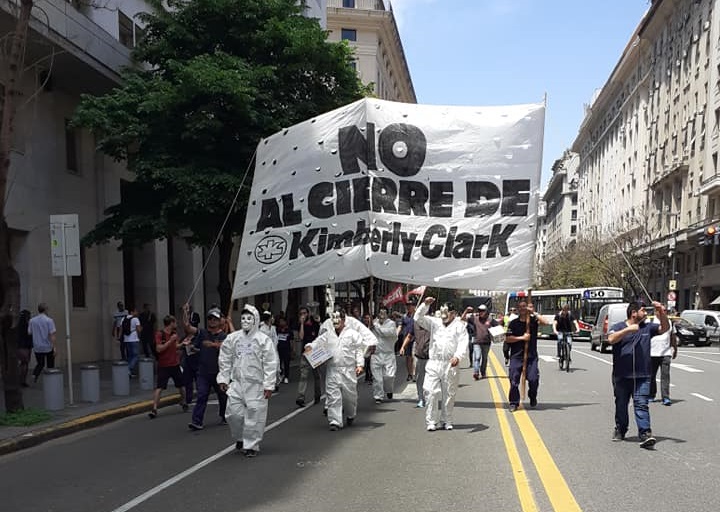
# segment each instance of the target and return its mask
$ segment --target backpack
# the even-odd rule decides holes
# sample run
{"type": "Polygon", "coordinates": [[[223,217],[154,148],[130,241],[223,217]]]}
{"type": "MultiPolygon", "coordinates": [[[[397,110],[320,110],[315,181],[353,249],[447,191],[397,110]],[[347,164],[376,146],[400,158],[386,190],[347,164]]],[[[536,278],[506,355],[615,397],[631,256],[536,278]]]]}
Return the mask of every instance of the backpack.
{"type": "Polygon", "coordinates": [[[122,324],[122,331],[123,335],[128,336],[131,334],[132,330],[132,318],[131,316],[127,316],[123,319],[122,324]]]}

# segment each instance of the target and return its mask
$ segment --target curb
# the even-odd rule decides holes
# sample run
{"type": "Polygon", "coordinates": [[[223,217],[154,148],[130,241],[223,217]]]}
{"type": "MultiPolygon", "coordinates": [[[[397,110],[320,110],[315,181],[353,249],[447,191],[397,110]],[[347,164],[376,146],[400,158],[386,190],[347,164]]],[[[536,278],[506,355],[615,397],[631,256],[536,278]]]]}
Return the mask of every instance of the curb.
{"type": "MultiPolygon", "coordinates": [[[[60,437],[84,430],[100,426],[116,420],[146,412],[152,408],[153,400],[146,400],[84,416],[61,423],[29,432],[24,434],[0,441],[0,456],[26,449],[60,437]]],[[[160,404],[161,408],[179,403],[179,396],[161,397],[160,404]]]]}

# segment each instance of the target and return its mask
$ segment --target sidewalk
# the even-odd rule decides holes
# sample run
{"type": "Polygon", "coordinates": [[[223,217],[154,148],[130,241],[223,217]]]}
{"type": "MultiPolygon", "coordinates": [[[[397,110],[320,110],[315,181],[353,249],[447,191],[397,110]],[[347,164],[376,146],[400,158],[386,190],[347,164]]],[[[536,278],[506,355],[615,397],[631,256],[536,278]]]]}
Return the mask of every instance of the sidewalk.
{"type": "MultiPolygon", "coordinates": [[[[14,427],[0,426],[0,455],[37,445],[46,441],[85,429],[95,427],[125,417],[146,412],[151,409],[153,390],[140,390],[139,378],[130,379],[130,394],[126,396],[114,396],[112,382],[112,361],[95,362],[100,368],[100,400],[96,403],[81,402],[80,367],[87,363],[73,365],[73,381],[74,405],[69,405],[69,398],[67,376],[67,367],[62,368],[65,390],[65,409],[58,411],[50,411],[52,418],[48,421],[28,427],[14,427]]],[[[32,374],[29,378],[30,387],[22,389],[25,408],[44,409],[43,375],[36,384],[32,384],[32,374]]],[[[161,407],[177,403],[179,398],[171,381],[161,400],[161,407]]],[[[4,392],[0,381],[0,412],[5,412],[4,392]]]]}
{"type": "MultiPolygon", "coordinates": [[[[58,411],[50,411],[52,418],[48,421],[27,427],[12,427],[0,426],[0,456],[37,445],[56,438],[86,429],[96,427],[126,417],[151,411],[153,390],[141,390],[139,378],[130,379],[130,394],[126,396],[114,396],[112,382],[112,360],[91,363],[100,366],[100,400],[96,403],[81,402],[81,378],[80,367],[88,363],[73,365],[73,382],[74,404],[69,406],[69,398],[67,378],[67,367],[62,368],[64,383],[65,409],[58,411]]],[[[39,382],[23,389],[24,408],[45,409],[42,375],[39,382]]],[[[161,398],[160,407],[177,404],[179,399],[171,380],[161,398]]],[[[0,412],[5,413],[4,391],[0,380],[0,412]]],[[[294,359],[291,363],[292,372],[297,372],[298,360],[294,359]]],[[[27,381],[32,382],[32,374],[27,381]]],[[[31,373],[34,366],[31,362],[31,373]]]]}

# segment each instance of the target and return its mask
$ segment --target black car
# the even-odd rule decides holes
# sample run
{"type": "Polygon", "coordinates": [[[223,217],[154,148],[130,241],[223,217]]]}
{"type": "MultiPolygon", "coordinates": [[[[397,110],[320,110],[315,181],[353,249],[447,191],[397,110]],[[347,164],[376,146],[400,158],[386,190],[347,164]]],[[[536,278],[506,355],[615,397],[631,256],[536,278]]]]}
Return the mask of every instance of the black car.
{"type": "Polygon", "coordinates": [[[679,345],[684,345],[692,342],[696,346],[705,346],[710,344],[710,341],[708,340],[706,330],[704,326],[694,324],[684,319],[679,319],[675,321],[673,326],[679,345]]]}

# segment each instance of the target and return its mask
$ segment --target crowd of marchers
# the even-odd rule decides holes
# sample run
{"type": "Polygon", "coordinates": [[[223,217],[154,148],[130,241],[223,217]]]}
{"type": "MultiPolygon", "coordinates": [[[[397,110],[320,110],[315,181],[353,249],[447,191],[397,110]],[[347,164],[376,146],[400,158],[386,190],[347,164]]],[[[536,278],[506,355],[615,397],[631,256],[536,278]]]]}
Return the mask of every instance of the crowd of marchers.
{"type": "MultiPolygon", "coordinates": [[[[265,430],[269,399],[282,386],[290,385],[290,363],[293,358],[299,359],[296,405],[305,408],[312,379],[314,403],[321,403],[331,431],[337,431],[354,423],[358,407],[358,378],[364,375],[377,405],[394,398],[398,358],[406,364],[408,382],[416,383],[417,408],[425,408],[425,426],[428,431],[453,430],[453,413],[461,366],[469,358],[475,380],[486,379],[490,344],[502,340],[509,381],[508,410],[514,413],[521,405],[526,384],[530,408],[537,407],[540,377],[537,338],[540,325],[549,321],[535,313],[531,301],[522,301],[505,316],[491,317],[487,305],[471,306],[459,313],[451,302],[438,305],[432,296],[416,303],[407,297],[404,314],[380,307],[375,317],[354,307],[351,315],[338,308],[323,321],[302,306],[294,319],[249,305],[242,306],[239,329],[214,305],[207,311],[205,327],[201,327],[200,316],[186,304],[182,311],[182,338],[176,317],[165,315],[159,329],[155,329],[156,317],[146,303],[141,313],[118,302],[113,322],[113,336],[119,341],[121,356],[128,361],[129,377],[135,377],[140,349],[146,357],[154,357],[156,382],[150,419],[157,418],[160,396],[172,380],[179,393],[181,409],[188,411],[194,400],[189,430],[203,431],[209,396],[214,391],[219,403],[219,423],[228,425],[237,448],[250,458],[258,455],[265,430]]],[[[615,425],[613,441],[624,440],[629,427],[628,407],[631,397],[641,446],[648,449],[654,445],[648,404],[656,395],[655,376],[660,367],[663,404],[669,405],[669,358],[678,355],[664,306],[654,301],[656,322],[646,321],[647,309],[636,303],[629,303],[626,320],[610,327],[608,341],[613,347],[613,385],[615,400],[615,425]]],[[[35,381],[46,364],[52,368],[56,330],[44,304],[39,304],[37,316],[22,315],[20,330],[36,353],[35,381]]],[[[564,305],[552,323],[560,345],[562,340],[570,341],[578,323],[564,305]]],[[[21,361],[21,380],[26,376],[30,350],[21,361]]]]}

